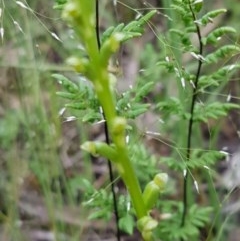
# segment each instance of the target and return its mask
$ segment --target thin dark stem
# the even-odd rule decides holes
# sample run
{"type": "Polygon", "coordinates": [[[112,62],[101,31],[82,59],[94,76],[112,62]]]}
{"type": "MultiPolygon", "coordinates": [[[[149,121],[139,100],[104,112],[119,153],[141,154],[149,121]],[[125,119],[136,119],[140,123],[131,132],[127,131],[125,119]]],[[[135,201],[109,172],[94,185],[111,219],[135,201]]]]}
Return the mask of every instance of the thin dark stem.
{"type": "Polygon", "coordinates": [[[95,6],[96,11],[95,9],[96,15],[95,17],[96,21],[95,19],[96,23],[95,27],[96,29],[96,34],[98,47],[99,51],[101,47],[100,37],[99,28],[99,4],[98,0],[96,0],[96,8],[95,6]]]}
{"type": "MultiPolygon", "coordinates": [[[[109,176],[111,184],[111,190],[113,197],[113,204],[115,216],[116,225],[117,233],[117,241],[120,241],[121,237],[121,233],[119,227],[119,215],[117,201],[117,197],[115,191],[114,176],[113,171],[112,164],[110,160],[107,160],[108,164],[109,176]]],[[[99,4],[98,0],[96,0],[96,32],[97,42],[99,50],[100,50],[101,46],[99,28],[99,4]]],[[[107,144],[110,144],[109,132],[107,123],[105,120],[104,124],[104,126],[105,140],[107,144]]],[[[103,111],[103,115],[104,119],[106,120],[104,112],[103,111]]]]}
{"type": "MultiPolygon", "coordinates": [[[[191,102],[190,111],[191,116],[188,125],[187,147],[186,159],[187,161],[190,159],[191,151],[192,134],[194,119],[194,110],[196,102],[197,97],[198,85],[201,70],[202,66],[202,61],[200,57],[198,61],[198,66],[194,83],[194,86],[192,92],[192,98],[191,102]]],[[[188,195],[188,184],[190,176],[189,174],[189,170],[187,168],[186,173],[186,174],[184,178],[183,195],[183,212],[181,226],[183,227],[185,224],[188,208],[189,204],[188,195]]],[[[202,38],[200,29],[197,23],[195,25],[196,27],[199,44],[199,55],[202,56],[203,50],[202,38]]],[[[196,21],[196,17],[191,5],[190,0],[189,2],[189,7],[192,14],[193,20],[196,21]]]]}

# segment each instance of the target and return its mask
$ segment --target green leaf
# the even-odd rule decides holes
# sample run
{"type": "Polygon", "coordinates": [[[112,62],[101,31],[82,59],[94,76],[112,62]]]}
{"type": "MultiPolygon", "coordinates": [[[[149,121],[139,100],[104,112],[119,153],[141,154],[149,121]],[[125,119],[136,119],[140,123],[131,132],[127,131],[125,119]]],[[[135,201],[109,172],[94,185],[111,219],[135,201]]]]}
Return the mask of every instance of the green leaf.
{"type": "Polygon", "coordinates": [[[124,32],[129,32],[134,31],[141,32],[141,28],[139,28],[138,21],[134,20],[136,21],[132,21],[129,23],[123,28],[124,32]]]}
{"type": "Polygon", "coordinates": [[[186,163],[182,160],[181,159],[179,160],[175,159],[177,158],[169,157],[161,157],[160,161],[164,163],[165,165],[170,166],[168,167],[172,169],[170,170],[181,171],[181,172],[186,169],[186,163]]]}
{"type": "Polygon", "coordinates": [[[215,72],[211,75],[210,74],[211,78],[216,79],[216,80],[221,78],[225,78],[227,75],[228,74],[235,70],[240,68],[240,64],[234,64],[230,65],[227,65],[222,67],[215,72]]]}
{"type": "Polygon", "coordinates": [[[138,91],[136,93],[135,100],[138,101],[139,101],[149,93],[152,89],[155,83],[151,81],[149,82],[148,82],[142,86],[138,88],[138,91]]]}
{"type": "Polygon", "coordinates": [[[68,79],[64,76],[60,74],[52,74],[52,78],[53,76],[56,80],[57,78],[58,83],[61,84],[64,88],[66,90],[71,93],[77,93],[79,91],[79,87],[74,83],[68,79]]]}
{"type": "Polygon", "coordinates": [[[162,113],[172,115],[174,114],[184,119],[189,119],[190,117],[190,115],[189,114],[185,112],[183,104],[178,98],[172,97],[166,101],[158,103],[156,106],[162,113]]]}
{"type": "Polygon", "coordinates": [[[216,63],[220,60],[226,57],[236,54],[240,52],[240,47],[239,47],[235,45],[226,45],[222,47],[221,47],[214,52],[210,54],[209,54],[204,58],[204,62],[209,64],[212,63],[216,63]]]}
{"type": "Polygon", "coordinates": [[[102,120],[102,114],[99,113],[92,109],[90,109],[90,111],[89,109],[85,115],[83,115],[82,120],[83,122],[94,123],[94,122],[102,120]]]}
{"type": "Polygon", "coordinates": [[[203,91],[208,87],[213,86],[211,87],[218,86],[223,82],[224,80],[224,82],[228,81],[230,74],[240,67],[240,65],[238,64],[234,64],[232,65],[227,65],[222,67],[216,71],[212,74],[208,75],[203,75],[200,77],[198,85],[202,92],[203,91]]]}
{"type": "Polygon", "coordinates": [[[186,8],[187,5],[176,3],[178,4],[171,4],[171,8],[177,12],[180,16],[190,16],[190,14],[188,10],[188,8],[186,8]]]}
{"type": "Polygon", "coordinates": [[[72,100],[76,99],[76,94],[74,94],[66,92],[56,92],[57,95],[63,98],[72,100]]]}
{"type": "Polygon", "coordinates": [[[151,105],[145,104],[143,104],[144,107],[133,110],[129,110],[129,111],[123,114],[123,116],[125,116],[127,118],[134,119],[142,114],[143,114],[149,109],[147,108],[151,105]]]}
{"type": "Polygon", "coordinates": [[[85,102],[80,103],[82,102],[80,102],[76,102],[78,103],[69,103],[65,105],[66,107],[75,109],[79,110],[83,110],[86,109],[87,105],[87,103],[85,102]]]}
{"type": "Polygon", "coordinates": [[[54,9],[58,9],[62,10],[64,6],[67,1],[68,0],[55,0],[55,3],[53,7],[54,9]]]}
{"type": "Polygon", "coordinates": [[[121,42],[124,42],[132,38],[141,36],[143,32],[144,29],[143,28],[146,23],[155,15],[157,11],[156,10],[152,10],[145,15],[141,16],[139,19],[132,21],[126,25],[125,25],[122,23],[115,27],[111,27],[106,30],[102,35],[101,42],[102,44],[106,42],[111,36],[111,35],[115,33],[119,33],[123,34],[123,38],[122,38],[121,42]]]}
{"type": "Polygon", "coordinates": [[[189,215],[188,213],[190,223],[199,228],[204,226],[208,221],[209,223],[209,219],[211,212],[212,214],[213,208],[211,207],[201,207],[198,205],[195,204],[191,206],[189,210],[189,215]]]}
{"type": "Polygon", "coordinates": [[[227,103],[216,102],[209,104],[205,105],[198,103],[197,103],[195,107],[194,112],[193,120],[196,122],[208,122],[209,117],[210,118],[217,119],[220,117],[225,116],[228,114],[228,111],[235,108],[235,109],[239,109],[240,107],[240,105],[232,103],[227,103]]]}
{"type": "Polygon", "coordinates": [[[197,12],[197,13],[201,11],[203,4],[203,0],[195,0],[192,5],[193,5],[195,12],[197,12]]]}
{"type": "MultiPolygon", "coordinates": [[[[178,29],[172,28],[174,29],[170,29],[170,33],[171,32],[175,34],[179,37],[182,44],[183,44],[185,52],[186,51],[193,51],[192,43],[190,37],[189,39],[189,34],[190,33],[186,32],[190,30],[189,28],[184,31],[178,29]]],[[[195,32],[192,28],[191,28],[191,32],[195,32]]]]}
{"type": "Polygon", "coordinates": [[[186,163],[188,167],[194,169],[198,168],[209,167],[219,161],[226,157],[226,154],[219,151],[209,150],[210,151],[204,150],[194,150],[192,154],[192,157],[186,163]]]}
{"type": "Polygon", "coordinates": [[[209,33],[207,37],[202,38],[203,45],[204,44],[216,44],[223,35],[231,33],[236,33],[236,30],[234,28],[230,27],[220,27],[216,29],[209,33]]]}
{"type": "Polygon", "coordinates": [[[88,217],[89,220],[102,219],[109,220],[110,216],[109,214],[109,210],[108,209],[103,207],[104,208],[101,208],[95,211],[91,214],[88,217]]]}
{"type": "Polygon", "coordinates": [[[119,26],[123,25],[124,26],[123,22],[121,25],[120,23],[117,27],[111,26],[103,32],[102,36],[101,37],[101,43],[104,43],[111,35],[114,31],[114,29],[115,29],[119,26]]]}
{"type": "Polygon", "coordinates": [[[225,9],[216,9],[218,10],[214,10],[207,13],[199,19],[196,22],[201,25],[207,25],[208,23],[212,23],[214,18],[215,18],[221,14],[224,13],[226,13],[227,10],[225,9]]]}
{"type": "Polygon", "coordinates": [[[142,16],[138,19],[138,25],[142,27],[144,25],[157,13],[157,10],[153,10],[151,11],[146,14],[142,16]]]}
{"type": "Polygon", "coordinates": [[[126,214],[126,215],[120,218],[119,221],[119,228],[126,233],[130,235],[134,234],[133,233],[135,221],[132,215],[128,214],[126,214]]]}

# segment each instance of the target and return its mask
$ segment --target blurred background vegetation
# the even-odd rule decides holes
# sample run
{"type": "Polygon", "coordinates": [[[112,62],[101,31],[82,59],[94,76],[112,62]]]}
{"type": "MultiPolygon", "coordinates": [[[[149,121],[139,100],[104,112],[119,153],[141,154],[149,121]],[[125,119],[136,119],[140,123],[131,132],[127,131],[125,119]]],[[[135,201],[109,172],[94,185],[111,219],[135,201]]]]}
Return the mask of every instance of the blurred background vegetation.
{"type": "MultiPolygon", "coordinates": [[[[72,78],[76,78],[65,64],[66,57],[81,47],[72,37],[72,32],[61,20],[60,12],[53,8],[54,0],[2,1],[0,3],[1,14],[0,19],[1,38],[0,53],[0,236],[1,241],[54,240],[53,233],[57,236],[56,240],[67,240],[70,235],[72,240],[101,240],[105,237],[111,237],[115,226],[109,225],[107,230],[101,222],[96,221],[92,223],[86,221],[87,213],[80,205],[84,189],[93,187],[85,179],[89,179],[95,188],[100,187],[108,181],[107,168],[103,160],[93,160],[79,150],[80,143],[86,139],[102,139],[102,126],[95,125],[91,127],[87,123],[82,123],[77,112],[65,110],[63,100],[56,96],[59,87],[52,77],[52,73],[62,73],[72,78]]],[[[168,75],[153,65],[164,55],[164,35],[167,34],[169,10],[165,8],[169,5],[169,1],[151,0],[118,1],[116,7],[113,0],[100,0],[100,22],[102,30],[121,22],[127,23],[136,17],[137,10],[144,13],[150,8],[159,8],[159,12],[152,22],[151,28],[146,28],[146,32],[143,37],[135,40],[122,48],[118,56],[114,57],[113,64],[114,68],[119,63],[118,85],[120,90],[124,90],[138,79],[160,81],[150,97],[159,100],[164,97],[166,89],[176,92],[174,80],[170,80],[168,75]],[[156,33],[160,35],[161,41],[156,41],[156,33]]],[[[238,153],[239,160],[239,137],[240,117],[234,113],[220,123],[218,131],[220,135],[216,140],[216,144],[220,149],[227,145],[231,153],[238,153]]],[[[219,19],[219,25],[222,23],[239,29],[240,7],[238,0],[218,0],[214,1],[205,1],[205,9],[214,9],[225,6],[228,10],[226,15],[219,19]]],[[[229,206],[231,212],[235,213],[228,224],[227,229],[234,230],[229,233],[228,240],[239,240],[234,238],[240,231],[236,226],[239,222],[239,202],[235,201],[234,206],[229,206]]],[[[139,121],[139,136],[147,130],[158,131],[159,126],[156,122],[156,116],[149,114],[139,121]]],[[[240,89],[238,72],[231,82],[221,88],[226,95],[231,91],[232,95],[238,97],[234,100],[239,103],[240,89]]],[[[164,155],[169,155],[168,147],[153,139],[147,139],[146,144],[153,153],[164,155]]],[[[208,126],[203,126],[202,131],[209,138],[208,126]]],[[[235,42],[230,36],[226,41],[235,42]]],[[[229,167],[218,167],[225,170],[229,167]]],[[[236,188],[235,193],[240,192],[236,188]]]]}

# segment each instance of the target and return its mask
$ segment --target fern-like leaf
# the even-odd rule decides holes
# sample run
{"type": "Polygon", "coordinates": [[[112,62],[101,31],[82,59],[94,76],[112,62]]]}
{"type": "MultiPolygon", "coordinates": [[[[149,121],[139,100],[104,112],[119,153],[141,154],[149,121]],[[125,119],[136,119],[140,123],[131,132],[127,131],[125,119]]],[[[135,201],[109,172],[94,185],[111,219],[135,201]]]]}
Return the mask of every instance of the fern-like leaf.
{"type": "Polygon", "coordinates": [[[52,77],[53,77],[57,80],[59,84],[63,86],[63,87],[67,92],[75,94],[76,93],[79,91],[79,87],[74,83],[70,80],[64,76],[60,74],[53,74],[52,77]]]}
{"type": "Polygon", "coordinates": [[[214,86],[220,86],[218,85],[222,83],[222,81],[227,81],[229,77],[230,74],[235,70],[239,68],[240,68],[240,65],[236,64],[232,64],[234,65],[227,65],[222,67],[212,74],[210,75],[204,75],[200,77],[198,86],[201,91],[203,92],[207,87],[214,86]]]}
{"type": "Polygon", "coordinates": [[[199,228],[204,227],[204,226],[208,221],[209,223],[209,219],[211,212],[212,214],[213,208],[211,207],[201,207],[198,205],[195,204],[191,206],[189,210],[189,221],[195,226],[199,228]]]}
{"type": "Polygon", "coordinates": [[[115,27],[110,27],[102,34],[101,41],[102,45],[112,34],[116,33],[120,33],[123,34],[124,37],[122,38],[121,42],[124,42],[132,38],[137,37],[142,35],[144,29],[143,28],[146,23],[155,15],[157,11],[155,10],[153,10],[142,16],[138,19],[129,23],[130,24],[125,25],[122,23],[115,27]]]}
{"type": "Polygon", "coordinates": [[[213,118],[213,119],[217,119],[220,117],[226,116],[227,115],[229,110],[236,108],[239,109],[240,107],[239,105],[232,103],[225,103],[215,102],[207,105],[205,105],[198,103],[196,104],[194,113],[193,120],[196,122],[208,122],[208,119],[213,118]]]}
{"type": "Polygon", "coordinates": [[[183,104],[178,98],[172,97],[166,101],[158,103],[156,107],[165,114],[176,115],[184,119],[189,119],[190,117],[190,115],[189,114],[185,112],[183,104]]]}
{"type": "Polygon", "coordinates": [[[221,14],[225,13],[228,10],[224,9],[216,9],[218,10],[214,10],[207,13],[203,16],[200,19],[196,20],[196,23],[200,25],[207,25],[208,23],[212,23],[214,18],[215,18],[221,14]]]}
{"type": "Polygon", "coordinates": [[[218,49],[214,52],[210,54],[209,54],[204,58],[204,62],[209,64],[213,63],[217,63],[220,60],[226,57],[229,57],[235,54],[240,53],[240,47],[239,47],[235,45],[226,45],[218,49]]]}
{"type": "Polygon", "coordinates": [[[221,160],[226,157],[226,154],[222,152],[218,151],[211,150],[209,151],[200,150],[197,150],[193,151],[191,159],[187,162],[187,166],[192,169],[198,168],[209,167],[216,163],[216,162],[221,160]]]}
{"type": "Polygon", "coordinates": [[[195,238],[197,238],[200,232],[200,228],[204,227],[210,220],[209,218],[211,213],[213,209],[210,207],[200,207],[199,205],[194,204],[190,208],[185,221],[185,225],[181,226],[182,205],[177,205],[172,206],[172,212],[171,211],[171,209],[167,211],[171,213],[172,213],[171,217],[163,222],[160,222],[158,235],[162,239],[166,241],[181,240],[187,241],[192,240],[198,240],[195,238]]]}
{"type": "Polygon", "coordinates": [[[210,33],[209,33],[207,37],[202,38],[202,41],[204,45],[209,44],[216,44],[222,36],[230,33],[236,33],[236,30],[234,28],[230,27],[220,27],[216,29],[210,33]]]}

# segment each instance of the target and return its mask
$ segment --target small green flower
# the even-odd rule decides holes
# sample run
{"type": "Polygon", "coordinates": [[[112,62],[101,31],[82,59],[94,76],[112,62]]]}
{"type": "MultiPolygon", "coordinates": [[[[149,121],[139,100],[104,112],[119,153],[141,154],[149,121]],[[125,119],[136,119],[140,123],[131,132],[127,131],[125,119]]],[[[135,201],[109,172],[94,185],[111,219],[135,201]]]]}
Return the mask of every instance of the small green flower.
{"type": "Polygon", "coordinates": [[[144,202],[148,210],[152,209],[154,206],[155,205],[160,193],[160,189],[157,184],[153,181],[149,182],[146,186],[144,190],[143,195],[144,202]]]}
{"type": "Polygon", "coordinates": [[[151,217],[149,216],[144,216],[144,217],[138,220],[137,225],[137,226],[139,230],[142,234],[143,237],[145,241],[151,241],[152,239],[152,231],[157,227],[158,223],[158,222],[151,217]]]}
{"type": "Polygon", "coordinates": [[[118,160],[118,156],[116,151],[113,146],[111,146],[103,142],[92,142],[88,141],[84,143],[81,146],[82,149],[88,152],[92,155],[98,157],[98,156],[102,156],[114,162],[115,162],[118,160]]]}
{"type": "Polygon", "coordinates": [[[160,173],[156,175],[153,180],[155,184],[159,187],[160,191],[164,190],[167,182],[168,180],[168,175],[165,173],[160,173]]]}
{"type": "Polygon", "coordinates": [[[143,238],[145,241],[152,241],[153,239],[152,231],[145,231],[145,230],[141,233],[143,238]]]}
{"type": "Polygon", "coordinates": [[[147,184],[144,190],[143,194],[143,198],[146,206],[148,210],[152,209],[156,203],[161,191],[163,191],[166,185],[168,179],[168,175],[164,173],[160,173],[156,175],[155,175],[154,179],[147,184]]]}
{"type": "Polygon", "coordinates": [[[98,156],[97,149],[96,151],[96,146],[94,142],[87,141],[86,143],[85,141],[85,143],[81,145],[81,149],[82,149],[88,152],[92,155],[94,156],[98,156]]]}
{"type": "Polygon", "coordinates": [[[115,117],[114,122],[113,120],[112,126],[113,134],[116,135],[122,135],[125,131],[127,124],[126,119],[122,117],[115,117]]]}
{"type": "Polygon", "coordinates": [[[65,4],[62,14],[62,17],[68,21],[72,21],[71,22],[77,19],[81,16],[80,9],[77,3],[73,1],[69,1],[69,2],[65,4]]]}
{"type": "Polygon", "coordinates": [[[89,65],[89,61],[85,58],[81,58],[81,59],[77,57],[73,57],[75,56],[68,58],[67,60],[67,64],[72,67],[74,68],[74,70],[80,73],[86,73],[87,71],[87,69],[89,65]]]}

